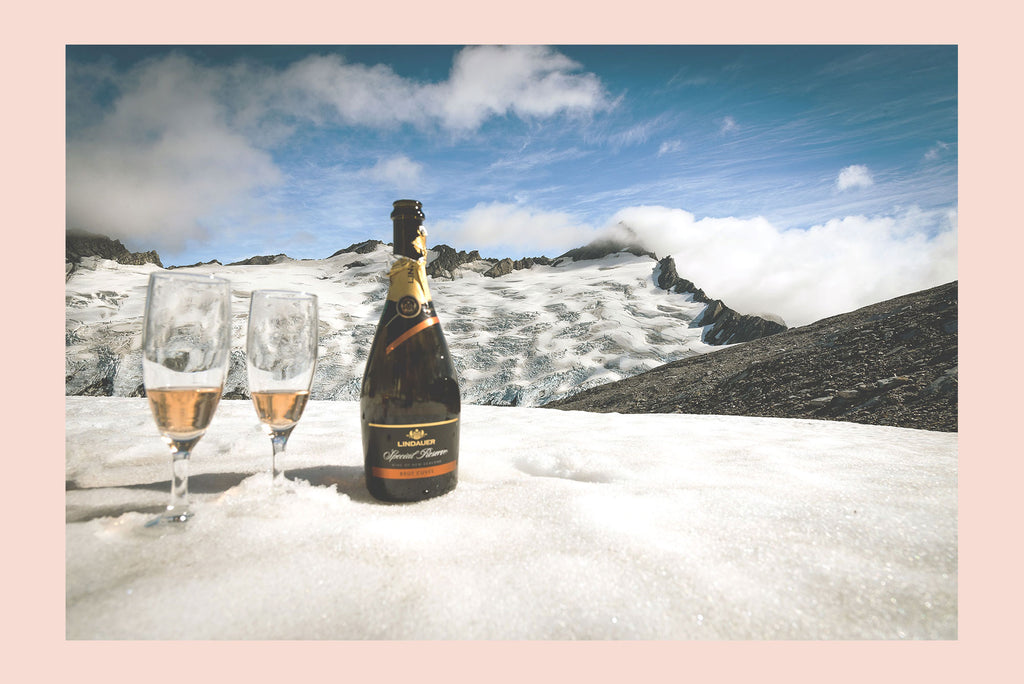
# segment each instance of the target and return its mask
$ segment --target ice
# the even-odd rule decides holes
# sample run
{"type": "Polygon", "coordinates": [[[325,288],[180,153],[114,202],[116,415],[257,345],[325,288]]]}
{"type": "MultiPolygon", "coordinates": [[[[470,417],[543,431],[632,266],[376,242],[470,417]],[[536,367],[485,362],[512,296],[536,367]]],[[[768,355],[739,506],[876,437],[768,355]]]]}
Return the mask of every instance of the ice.
{"type": "MultiPolygon", "coordinates": [[[[461,380],[464,403],[537,406],[597,384],[617,380],[677,359],[718,348],[701,342],[702,327],[691,325],[705,306],[686,295],[659,290],[654,281],[657,261],[621,252],[596,260],[535,267],[494,279],[475,272],[472,264],[456,269],[454,280],[430,279],[430,289],[461,380]]],[[[385,245],[368,254],[343,254],[323,260],[286,261],[258,266],[209,264],[174,271],[220,276],[231,280],[233,296],[232,349],[235,356],[244,354],[248,308],[253,289],[295,289],[319,296],[319,359],[310,395],[314,399],[356,400],[365,361],[380,316],[387,287],[387,270],[394,257],[385,245]]],[[[141,385],[136,336],[141,330],[146,280],[154,265],[130,266],[92,258],[66,281],[66,394],[76,394],[112,375],[111,391],[117,396],[139,395],[141,385]]],[[[244,392],[247,388],[245,363],[233,363],[228,373],[226,392],[244,392]]]]}

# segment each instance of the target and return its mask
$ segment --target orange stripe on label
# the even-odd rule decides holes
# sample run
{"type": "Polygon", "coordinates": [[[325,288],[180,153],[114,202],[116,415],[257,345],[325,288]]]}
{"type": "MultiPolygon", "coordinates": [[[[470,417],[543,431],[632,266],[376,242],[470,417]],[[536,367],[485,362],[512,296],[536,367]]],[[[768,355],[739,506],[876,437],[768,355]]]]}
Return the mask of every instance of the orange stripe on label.
{"type": "Polygon", "coordinates": [[[448,473],[454,471],[456,467],[456,461],[447,463],[436,466],[423,468],[392,468],[372,467],[372,475],[385,479],[394,479],[398,480],[407,479],[413,479],[431,477],[448,473]]]}
{"type": "Polygon", "coordinates": [[[422,427],[427,427],[445,425],[457,422],[459,418],[450,419],[442,421],[427,423],[401,424],[391,424],[367,423],[370,427],[388,429],[398,429],[422,427]]]}
{"type": "Polygon", "coordinates": [[[386,347],[386,353],[390,354],[399,346],[414,335],[429,327],[439,323],[439,320],[436,316],[422,321],[408,330],[386,347]]]}

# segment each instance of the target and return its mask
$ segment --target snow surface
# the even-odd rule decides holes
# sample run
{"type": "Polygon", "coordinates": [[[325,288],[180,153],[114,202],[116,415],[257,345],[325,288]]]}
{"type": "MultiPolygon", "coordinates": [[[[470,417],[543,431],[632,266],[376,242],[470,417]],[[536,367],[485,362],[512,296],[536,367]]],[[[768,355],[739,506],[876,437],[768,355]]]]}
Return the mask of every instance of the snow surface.
{"type": "Polygon", "coordinates": [[[464,406],[459,487],[447,496],[417,504],[385,505],[372,500],[363,489],[357,402],[311,401],[289,444],[282,466],[301,481],[274,491],[269,475],[271,448],[248,401],[224,400],[193,456],[191,485],[195,517],[184,526],[145,528],[143,524],[169,497],[170,461],[143,398],[66,397],[66,637],[70,639],[463,639],[540,640],[957,639],[957,434],[824,421],[684,415],[621,415],[473,405],[464,406]]]}
{"type": "MultiPolygon", "coordinates": [[[[529,268],[496,279],[481,275],[491,264],[481,260],[457,269],[452,280],[430,278],[429,284],[460,379],[464,403],[537,406],[599,384],[618,380],[678,359],[720,348],[702,343],[703,327],[691,324],[706,306],[688,294],[668,293],[656,286],[656,260],[621,252],[601,259],[529,268]]],[[[320,305],[319,359],[310,398],[357,400],[364,364],[382,309],[388,285],[386,273],[394,258],[390,248],[383,246],[368,254],[347,253],[326,259],[298,261],[285,258],[278,263],[250,266],[207,265],[179,270],[220,275],[233,282],[233,360],[224,390],[246,390],[244,343],[249,297],[253,289],[296,289],[317,293],[320,305]]],[[[66,283],[66,394],[75,395],[98,379],[100,371],[113,373],[113,396],[131,396],[142,383],[140,337],[148,275],[156,265],[130,266],[88,257],[66,283]]]]}

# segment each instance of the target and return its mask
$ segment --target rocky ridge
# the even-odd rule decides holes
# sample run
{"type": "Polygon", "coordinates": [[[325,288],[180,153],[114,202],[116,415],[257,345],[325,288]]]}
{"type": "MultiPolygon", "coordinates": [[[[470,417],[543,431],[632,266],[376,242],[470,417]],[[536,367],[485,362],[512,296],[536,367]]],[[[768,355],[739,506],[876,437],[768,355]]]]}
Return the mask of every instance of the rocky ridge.
{"type": "Polygon", "coordinates": [[[707,326],[701,339],[708,344],[716,345],[735,344],[773,335],[788,329],[785,323],[777,317],[768,318],[754,315],[740,314],[727,306],[720,300],[710,298],[692,282],[679,276],[673,258],[669,256],[659,261],[656,277],[657,284],[662,289],[681,294],[689,294],[694,301],[706,303],[707,306],[699,317],[691,324],[696,327],[707,326]]]}
{"type": "Polygon", "coordinates": [[[281,253],[276,255],[265,255],[255,256],[239,261],[229,263],[228,266],[255,265],[264,265],[282,263],[292,259],[285,254],[281,253]]]}
{"type": "Polygon", "coordinates": [[[957,431],[958,364],[958,282],[910,294],[766,337],[701,355],[689,357],[619,381],[595,387],[547,404],[546,408],[626,413],[684,413],[824,419],[942,431],[957,431]]]}
{"type": "Polygon", "coordinates": [[[331,255],[330,259],[346,253],[367,254],[376,250],[379,246],[385,244],[379,240],[367,240],[359,243],[354,243],[348,247],[340,250],[331,255]]]}
{"type": "Polygon", "coordinates": [[[433,253],[433,257],[428,259],[426,270],[427,275],[434,278],[444,278],[450,280],[454,278],[453,271],[466,264],[481,260],[479,252],[475,250],[471,252],[457,251],[448,245],[440,244],[428,250],[433,253]]]}
{"type": "Polygon", "coordinates": [[[66,280],[77,269],[84,259],[91,257],[112,260],[125,265],[139,265],[150,263],[163,267],[159,257],[156,251],[139,252],[131,252],[119,241],[104,236],[77,230],[67,230],[66,235],[66,280]]]}

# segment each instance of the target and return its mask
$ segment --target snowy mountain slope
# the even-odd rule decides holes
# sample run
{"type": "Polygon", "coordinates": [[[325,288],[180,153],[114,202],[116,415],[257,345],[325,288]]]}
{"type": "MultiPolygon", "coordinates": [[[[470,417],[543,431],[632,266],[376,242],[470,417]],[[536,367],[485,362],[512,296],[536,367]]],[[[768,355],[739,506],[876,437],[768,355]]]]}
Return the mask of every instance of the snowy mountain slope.
{"type": "MultiPolygon", "coordinates": [[[[452,279],[430,279],[431,291],[462,382],[463,400],[468,403],[536,406],[600,384],[618,380],[672,361],[716,349],[702,342],[703,327],[694,323],[707,306],[689,294],[662,290],[657,283],[658,261],[622,251],[594,260],[563,259],[555,265],[538,265],[497,278],[482,275],[494,264],[481,259],[455,268],[452,279]]],[[[344,252],[323,260],[296,261],[283,257],[262,265],[199,265],[179,270],[219,275],[232,280],[234,316],[232,362],[225,388],[227,397],[247,398],[244,342],[249,295],[256,288],[285,288],[312,291],[320,297],[320,357],[311,396],[316,399],[357,399],[364,364],[388,286],[386,272],[394,258],[389,247],[380,245],[368,253],[344,252]]],[[[66,395],[140,396],[142,390],[140,336],[148,274],[159,267],[153,264],[129,265],[94,257],[84,257],[66,280],[66,395]]]]}

